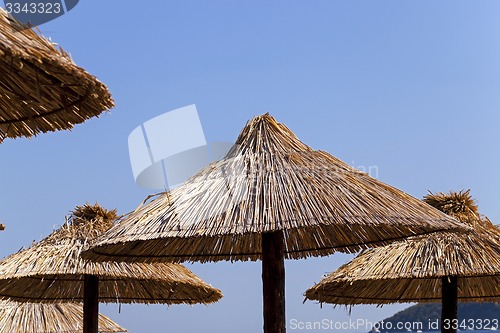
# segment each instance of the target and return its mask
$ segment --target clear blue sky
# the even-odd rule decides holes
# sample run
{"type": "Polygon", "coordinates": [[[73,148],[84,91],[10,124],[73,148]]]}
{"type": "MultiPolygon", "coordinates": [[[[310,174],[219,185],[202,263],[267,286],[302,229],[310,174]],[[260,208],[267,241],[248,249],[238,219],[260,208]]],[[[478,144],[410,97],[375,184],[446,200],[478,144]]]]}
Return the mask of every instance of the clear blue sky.
{"type": "MultiPolygon", "coordinates": [[[[43,34],[49,36],[71,54],[76,63],[98,77],[109,86],[117,105],[110,114],[75,127],[74,131],[45,134],[33,139],[6,140],[0,147],[0,220],[8,226],[0,235],[0,255],[5,256],[49,234],[75,205],[95,201],[124,213],[135,208],[149,192],[135,186],[128,158],[127,136],[136,126],[153,117],[173,109],[196,103],[208,141],[233,141],[246,121],[255,115],[269,112],[294,131],[304,142],[317,149],[323,149],[355,166],[377,166],[378,178],[419,198],[430,191],[471,188],[484,214],[499,224],[500,156],[500,1],[337,1],[331,0],[217,1],[148,1],[84,0],[68,14],[40,27],[43,34]]],[[[258,332],[262,330],[260,263],[218,263],[188,266],[198,275],[223,290],[225,297],[219,304],[208,306],[122,306],[120,314],[116,305],[102,306],[102,311],[133,332],[258,332]]],[[[330,319],[341,321],[348,319],[346,310],[302,301],[302,293],[325,273],[332,271],[349,258],[340,254],[331,257],[287,262],[287,317],[303,321],[330,319]]],[[[360,306],[353,309],[352,318],[383,319],[406,305],[379,307],[360,306]]]]}

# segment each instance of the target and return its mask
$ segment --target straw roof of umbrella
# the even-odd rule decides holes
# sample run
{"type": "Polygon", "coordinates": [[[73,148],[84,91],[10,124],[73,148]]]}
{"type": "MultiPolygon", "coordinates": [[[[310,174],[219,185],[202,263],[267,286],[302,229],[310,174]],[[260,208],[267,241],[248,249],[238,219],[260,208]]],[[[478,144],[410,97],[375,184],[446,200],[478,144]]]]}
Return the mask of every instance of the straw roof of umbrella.
{"type": "Polygon", "coordinates": [[[441,300],[441,285],[443,277],[454,276],[458,278],[458,300],[463,301],[500,301],[500,253],[499,230],[486,218],[481,216],[476,205],[470,195],[469,191],[432,194],[425,196],[424,201],[474,227],[474,231],[463,234],[448,232],[437,233],[423,237],[415,237],[366,251],[325,278],[319,283],[307,290],[305,294],[308,299],[328,303],[349,305],[360,304],[382,304],[398,302],[436,302],[441,300]]]}
{"type": "MultiPolygon", "coordinates": [[[[0,301],[0,333],[10,333],[14,332],[21,333],[81,333],[83,329],[82,323],[83,319],[83,310],[81,304],[69,303],[55,303],[51,304],[8,301],[0,301]]],[[[106,316],[99,314],[99,332],[127,332],[127,330],[114,322],[106,316]]]]}
{"type": "Polygon", "coordinates": [[[68,54],[61,49],[57,50],[52,43],[39,35],[32,29],[27,28],[7,15],[4,9],[0,8],[0,143],[6,138],[30,137],[40,133],[68,129],[113,107],[114,103],[106,86],[73,62],[68,54]]]}
{"type": "Polygon", "coordinates": [[[237,260],[259,260],[262,253],[262,234],[280,230],[284,232],[286,258],[294,259],[333,254],[337,250],[354,252],[383,241],[399,239],[412,235],[462,227],[462,224],[421,201],[354,168],[325,152],[314,150],[299,140],[292,131],[269,115],[265,114],[254,118],[248,122],[225,158],[204,168],[178,188],[163,194],[145,204],[103,235],[85,255],[97,260],[119,259],[123,261],[148,260],[200,261],[237,260]]]}
{"type": "Polygon", "coordinates": [[[94,263],[80,257],[81,250],[99,235],[111,227],[117,218],[116,211],[104,209],[97,204],[93,205],[86,204],[76,208],[63,226],[38,243],[5,258],[0,263],[0,296],[19,300],[57,302],[83,299],[83,281],[85,274],[99,277],[99,301],[103,302],[180,304],[211,303],[218,301],[222,295],[220,291],[203,281],[184,266],[177,264],[157,264],[108,262],[94,263]]]}

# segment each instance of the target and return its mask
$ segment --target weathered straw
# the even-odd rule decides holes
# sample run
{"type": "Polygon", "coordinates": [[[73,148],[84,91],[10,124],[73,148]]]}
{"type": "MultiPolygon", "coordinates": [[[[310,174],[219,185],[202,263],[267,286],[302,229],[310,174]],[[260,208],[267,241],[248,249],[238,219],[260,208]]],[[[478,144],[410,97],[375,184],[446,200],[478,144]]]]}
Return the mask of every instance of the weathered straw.
{"type": "Polygon", "coordinates": [[[500,301],[500,244],[498,240],[499,231],[488,219],[479,215],[477,208],[468,191],[448,194],[439,193],[426,196],[423,200],[447,213],[474,227],[474,231],[464,234],[459,234],[448,232],[436,233],[423,237],[414,237],[385,246],[366,251],[325,278],[319,283],[306,291],[306,298],[327,303],[351,305],[356,304],[382,304],[398,302],[435,302],[441,300],[441,277],[458,276],[458,296],[460,301],[500,301]]]}
{"type": "Polygon", "coordinates": [[[285,126],[267,114],[255,118],[248,122],[230,151],[224,159],[201,170],[182,186],[145,204],[100,237],[91,250],[83,255],[96,260],[149,261],[162,260],[185,261],[256,260],[261,258],[262,233],[282,230],[284,234],[286,259],[295,259],[332,254],[336,251],[356,252],[368,246],[419,234],[462,227],[460,223],[419,200],[356,169],[323,151],[315,151],[303,143],[285,126]]]}
{"type": "Polygon", "coordinates": [[[113,225],[116,217],[116,211],[108,211],[97,205],[86,204],[75,209],[67,223],[43,240],[27,249],[18,252],[0,261],[0,296],[19,300],[57,302],[83,299],[83,283],[84,275],[99,276],[99,298],[100,302],[141,303],[157,303],[178,304],[213,303],[220,299],[222,295],[220,291],[207,284],[182,265],[176,264],[156,264],[107,262],[95,263],[80,258],[80,253],[87,244],[113,225]]]}
{"type": "MultiPolygon", "coordinates": [[[[53,304],[33,303],[29,303],[10,301],[0,301],[0,333],[81,333],[83,329],[83,310],[81,304],[69,303],[53,304]]],[[[127,332],[126,329],[120,326],[104,315],[99,314],[99,332],[127,332]]]]}
{"type": "Polygon", "coordinates": [[[114,103],[106,86],[83,69],[75,65],[67,53],[54,47],[52,43],[8,16],[4,9],[0,8],[0,143],[7,137],[30,137],[40,133],[68,129],[113,107],[114,103]]]}

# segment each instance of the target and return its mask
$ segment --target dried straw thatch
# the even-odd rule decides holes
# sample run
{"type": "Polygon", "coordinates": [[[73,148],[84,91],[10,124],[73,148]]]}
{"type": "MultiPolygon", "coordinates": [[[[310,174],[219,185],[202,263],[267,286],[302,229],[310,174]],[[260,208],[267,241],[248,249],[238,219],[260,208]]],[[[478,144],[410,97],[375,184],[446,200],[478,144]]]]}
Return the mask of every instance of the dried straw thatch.
{"type": "Polygon", "coordinates": [[[490,221],[488,217],[484,216],[479,213],[477,204],[470,194],[470,190],[456,192],[452,191],[449,193],[431,193],[428,195],[424,196],[423,201],[445,213],[471,226],[474,230],[478,231],[483,235],[493,239],[500,243],[500,229],[490,221]]]}
{"type": "Polygon", "coordinates": [[[61,50],[57,50],[52,43],[39,35],[33,29],[28,29],[8,16],[4,9],[0,8],[0,143],[6,138],[30,137],[40,133],[68,129],[113,107],[114,103],[106,86],[94,77],[73,63],[68,54],[61,50]]]}
{"type": "MultiPolygon", "coordinates": [[[[83,310],[81,304],[68,303],[58,304],[29,303],[10,301],[0,301],[0,333],[81,333],[83,329],[83,310]]],[[[127,330],[117,324],[107,317],[100,314],[98,323],[99,327],[99,332],[127,332],[127,330]]]]}
{"type": "Polygon", "coordinates": [[[221,292],[207,284],[182,265],[176,264],[158,264],[106,262],[94,263],[80,258],[80,253],[86,245],[112,226],[116,218],[116,211],[108,211],[97,205],[86,205],[75,208],[66,224],[46,238],[31,247],[3,259],[0,263],[0,296],[19,300],[56,302],[83,299],[83,283],[84,275],[93,275],[99,277],[99,302],[140,303],[164,303],[171,304],[186,303],[190,304],[215,302],[221,298],[221,292]]]}
{"type": "Polygon", "coordinates": [[[250,120],[225,158],[204,168],[182,186],[145,204],[99,238],[92,249],[84,254],[96,260],[114,260],[134,261],[140,258],[147,261],[160,260],[186,261],[255,260],[262,258],[262,233],[283,230],[286,257],[295,259],[333,254],[336,250],[357,252],[369,245],[402,238],[412,235],[463,227],[461,223],[403,192],[377,180],[323,151],[315,151],[303,143],[285,126],[267,114],[250,120]]]}
{"type": "Polygon", "coordinates": [[[325,278],[307,291],[305,295],[309,299],[327,303],[351,305],[356,304],[382,304],[398,302],[436,302],[442,300],[441,288],[442,278],[452,276],[458,277],[458,298],[462,301],[500,301],[500,243],[498,239],[499,231],[485,218],[479,215],[477,208],[468,191],[446,194],[441,193],[428,195],[423,200],[473,226],[475,231],[464,234],[458,234],[449,232],[437,233],[423,237],[415,237],[385,246],[366,251],[325,278]]]}

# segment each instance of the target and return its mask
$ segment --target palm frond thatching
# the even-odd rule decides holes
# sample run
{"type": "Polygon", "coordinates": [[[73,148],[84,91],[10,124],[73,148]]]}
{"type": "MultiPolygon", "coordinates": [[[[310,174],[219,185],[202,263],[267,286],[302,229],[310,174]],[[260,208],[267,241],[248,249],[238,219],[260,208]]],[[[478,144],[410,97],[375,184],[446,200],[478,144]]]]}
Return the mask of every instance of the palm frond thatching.
{"type": "Polygon", "coordinates": [[[68,129],[113,107],[114,103],[106,86],[83,69],[75,65],[67,53],[61,50],[56,49],[52,43],[8,16],[4,9],[0,8],[0,143],[6,138],[30,137],[40,133],[68,129]]]}
{"type": "Polygon", "coordinates": [[[415,237],[366,251],[325,278],[307,291],[305,295],[309,299],[327,303],[351,305],[356,304],[382,304],[398,302],[433,302],[441,300],[441,278],[451,276],[458,277],[458,296],[460,301],[500,301],[500,252],[499,231],[487,218],[481,217],[475,204],[468,191],[458,192],[430,194],[424,198],[425,201],[475,227],[473,232],[462,234],[447,232],[436,233],[423,237],[415,237]]]}
{"type": "Polygon", "coordinates": [[[326,255],[339,251],[356,252],[368,246],[419,234],[425,234],[433,231],[463,228],[462,224],[419,200],[356,169],[323,151],[315,151],[303,143],[285,126],[266,113],[249,121],[225,158],[201,170],[182,186],[145,204],[99,238],[92,249],[84,254],[96,260],[117,259],[127,261],[143,260],[148,261],[162,260],[185,261],[256,260],[261,258],[262,233],[282,230],[285,238],[286,257],[294,259],[326,255]]]}
{"type": "MultiPolygon", "coordinates": [[[[83,332],[83,309],[81,304],[70,303],[56,304],[29,303],[10,301],[0,301],[0,333],[79,333],[83,332]]],[[[100,314],[98,320],[99,332],[127,332],[126,329],[120,326],[104,315],[100,314]]]]}
{"type": "Polygon", "coordinates": [[[210,303],[218,301],[222,296],[221,292],[202,280],[181,264],[159,264],[104,262],[96,263],[82,259],[80,255],[83,248],[90,242],[113,225],[116,218],[116,211],[108,211],[97,205],[86,204],[75,209],[66,224],[38,243],[5,258],[0,263],[0,297],[8,297],[19,300],[54,302],[77,300],[83,300],[83,283],[84,275],[94,275],[99,277],[99,298],[101,302],[177,304],[182,303],[192,304],[199,303],[210,303]]]}

